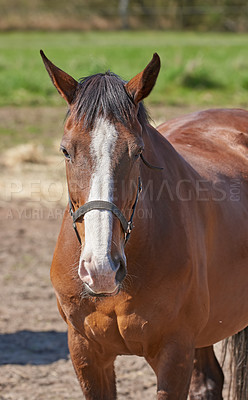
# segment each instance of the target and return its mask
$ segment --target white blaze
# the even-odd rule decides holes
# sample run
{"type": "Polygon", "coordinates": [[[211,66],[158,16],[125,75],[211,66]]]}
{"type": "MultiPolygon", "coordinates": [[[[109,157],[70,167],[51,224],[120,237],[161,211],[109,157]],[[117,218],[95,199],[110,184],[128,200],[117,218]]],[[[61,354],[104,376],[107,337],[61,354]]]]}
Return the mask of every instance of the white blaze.
{"type": "MultiPolygon", "coordinates": [[[[111,161],[114,155],[115,149],[115,145],[117,138],[117,132],[114,126],[103,118],[100,118],[97,122],[94,129],[91,133],[92,138],[91,145],[91,155],[93,162],[93,172],[90,184],[90,189],[88,201],[101,200],[113,202],[113,174],[111,168],[111,161]]],[[[103,210],[94,210],[87,212],[84,218],[85,224],[85,246],[81,257],[87,262],[92,262],[91,257],[93,256],[97,263],[98,267],[103,267],[106,262],[111,264],[110,256],[110,252],[112,236],[112,230],[113,216],[112,212],[103,210]]]]}

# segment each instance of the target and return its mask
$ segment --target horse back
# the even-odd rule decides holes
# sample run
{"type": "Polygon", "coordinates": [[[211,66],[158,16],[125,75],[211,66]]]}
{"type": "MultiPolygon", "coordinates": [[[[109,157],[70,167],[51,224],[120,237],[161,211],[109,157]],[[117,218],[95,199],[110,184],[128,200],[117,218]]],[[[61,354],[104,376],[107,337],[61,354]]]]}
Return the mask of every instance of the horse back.
{"type": "Polygon", "coordinates": [[[217,180],[220,175],[227,178],[240,177],[247,179],[248,175],[248,111],[240,109],[211,109],[183,116],[166,122],[158,127],[158,131],[163,135],[184,158],[201,176],[211,180],[217,180]]]}

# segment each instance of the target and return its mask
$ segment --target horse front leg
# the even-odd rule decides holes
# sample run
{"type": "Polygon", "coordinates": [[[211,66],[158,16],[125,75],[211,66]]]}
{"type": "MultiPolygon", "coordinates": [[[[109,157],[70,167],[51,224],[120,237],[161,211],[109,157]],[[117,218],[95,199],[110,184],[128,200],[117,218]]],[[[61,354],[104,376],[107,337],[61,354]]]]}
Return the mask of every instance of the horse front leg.
{"type": "Polygon", "coordinates": [[[145,357],[153,369],[157,377],[157,400],[186,400],[188,393],[193,366],[194,352],[194,345],[187,344],[183,342],[183,339],[178,340],[175,338],[167,342],[165,346],[159,352],[155,357],[145,357]]]}
{"type": "Polygon", "coordinates": [[[114,357],[105,357],[98,352],[94,350],[87,340],[82,336],[70,325],[68,325],[68,342],[70,354],[75,371],[80,384],[86,399],[87,400],[116,400],[116,388],[114,366],[114,357]]]}
{"type": "Polygon", "coordinates": [[[190,393],[189,400],[223,400],[222,392],[224,381],[224,377],[223,372],[215,355],[214,351],[213,346],[197,349],[195,351],[194,367],[191,382],[190,389],[190,393]]]}

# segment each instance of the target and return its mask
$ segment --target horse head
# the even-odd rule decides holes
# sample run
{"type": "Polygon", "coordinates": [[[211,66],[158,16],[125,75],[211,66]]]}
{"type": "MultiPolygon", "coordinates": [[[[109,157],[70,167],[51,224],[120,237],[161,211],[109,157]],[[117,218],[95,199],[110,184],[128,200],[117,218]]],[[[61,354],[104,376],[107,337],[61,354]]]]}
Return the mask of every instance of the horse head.
{"type": "Polygon", "coordinates": [[[146,68],[127,83],[111,72],[93,75],[78,81],[57,67],[41,52],[44,63],[54,85],[60,94],[67,102],[69,106],[61,147],[65,157],[70,209],[73,217],[78,237],[82,243],[78,269],[78,274],[83,283],[88,294],[93,296],[112,295],[117,294],[126,275],[126,259],[124,247],[132,228],[132,220],[136,205],[140,188],[140,162],[144,144],[142,137],[142,133],[147,121],[147,115],[142,101],[151,91],[156,81],[160,67],[160,57],[155,53],[151,61],[146,68]]]}

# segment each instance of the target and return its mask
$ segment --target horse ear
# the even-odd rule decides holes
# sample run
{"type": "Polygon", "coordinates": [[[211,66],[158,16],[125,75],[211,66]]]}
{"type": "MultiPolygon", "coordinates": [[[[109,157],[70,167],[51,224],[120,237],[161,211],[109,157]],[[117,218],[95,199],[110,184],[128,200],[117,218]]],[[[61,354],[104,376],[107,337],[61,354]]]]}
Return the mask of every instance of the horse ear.
{"type": "Polygon", "coordinates": [[[40,53],[47,71],[54,85],[62,97],[66,100],[68,104],[71,104],[74,98],[78,83],[76,80],[66,73],[57,67],[47,58],[42,50],[40,50],[40,53]]]}
{"type": "Polygon", "coordinates": [[[141,101],[146,97],[147,97],[153,88],[156,82],[157,77],[159,73],[160,67],[160,58],[157,53],[154,53],[153,57],[149,64],[147,65],[145,69],[129,81],[125,86],[126,90],[133,99],[135,104],[137,104],[141,101]]]}

